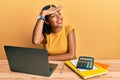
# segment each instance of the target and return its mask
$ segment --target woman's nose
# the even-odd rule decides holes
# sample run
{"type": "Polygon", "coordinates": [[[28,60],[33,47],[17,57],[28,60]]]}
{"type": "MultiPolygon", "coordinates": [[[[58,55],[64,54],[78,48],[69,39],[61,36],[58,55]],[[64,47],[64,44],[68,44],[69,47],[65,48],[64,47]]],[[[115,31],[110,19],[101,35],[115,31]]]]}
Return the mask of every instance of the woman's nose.
{"type": "Polygon", "coordinates": [[[57,15],[58,20],[59,19],[63,17],[61,15],[57,15]]]}

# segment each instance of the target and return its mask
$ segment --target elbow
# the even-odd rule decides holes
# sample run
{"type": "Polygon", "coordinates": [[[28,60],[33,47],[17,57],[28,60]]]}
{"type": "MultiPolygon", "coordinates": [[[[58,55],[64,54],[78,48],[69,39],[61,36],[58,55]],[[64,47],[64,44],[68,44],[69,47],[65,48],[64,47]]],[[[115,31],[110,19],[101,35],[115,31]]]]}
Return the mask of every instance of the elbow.
{"type": "Polygon", "coordinates": [[[70,58],[72,59],[76,59],[76,56],[74,55],[70,58]]]}
{"type": "Polygon", "coordinates": [[[32,43],[35,44],[40,44],[40,42],[33,40],[32,39],[32,43]]]}
{"type": "Polygon", "coordinates": [[[40,38],[33,37],[32,39],[32,43],[35,44],[41,44],[43,42],[43,38],[44,37],[40,38]]]}
{"type": "Polygon", "coordinates": [[[73,52],[72,57],[72,59],[76,59],[76,54],[77,53],[73,52]]]}
{"type": "Polygon", "coordinates": [[[76,59],[76,55],[75,54],[71,54],[70,57],[71,60],[76,59]]]}

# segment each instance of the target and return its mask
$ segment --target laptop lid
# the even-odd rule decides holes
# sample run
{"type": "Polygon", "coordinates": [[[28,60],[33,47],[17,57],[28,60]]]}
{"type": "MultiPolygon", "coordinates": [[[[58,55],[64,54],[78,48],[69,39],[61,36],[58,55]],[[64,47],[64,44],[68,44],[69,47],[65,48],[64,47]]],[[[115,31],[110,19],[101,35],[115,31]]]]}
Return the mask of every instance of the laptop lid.
{"type": "Polygon", "coordinates": [[[57,64],[50,64],[49,66],[48,59],[48,55],[47,51],[43,49],[29,48],[25,47],[9,46],[4,46],[4,47],[8,61],[9,65],[11,71],[20,72],[32,74],[44,76],[50,76],[51,74],[57,66],[57,64]]]}

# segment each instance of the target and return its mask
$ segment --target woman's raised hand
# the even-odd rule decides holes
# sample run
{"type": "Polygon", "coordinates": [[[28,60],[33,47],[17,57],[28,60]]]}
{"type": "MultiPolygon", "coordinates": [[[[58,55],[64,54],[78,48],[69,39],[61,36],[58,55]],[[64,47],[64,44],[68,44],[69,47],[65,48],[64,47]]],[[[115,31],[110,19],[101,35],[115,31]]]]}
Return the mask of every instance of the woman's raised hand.
{"type": "Polygon", "coordinates": [[[55,8],[54,6],[53,8],[51,4],[50,7],[48,10],[42,10],[40,14],[40,15],[46,17],[44,16],[49,15],[61,10],[62,8],[62,6],[60,4],[59,6],[55,8]]]}

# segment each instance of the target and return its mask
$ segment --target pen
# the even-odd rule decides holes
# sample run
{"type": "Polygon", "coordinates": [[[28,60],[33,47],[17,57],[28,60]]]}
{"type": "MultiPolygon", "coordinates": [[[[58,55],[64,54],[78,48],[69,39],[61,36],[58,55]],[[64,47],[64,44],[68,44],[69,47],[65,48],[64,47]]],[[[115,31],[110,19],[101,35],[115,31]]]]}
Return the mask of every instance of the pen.
{"type": "Polygon", "coordinates": [[[64,68],[64,64],[63,66],[60,73],[61,73],[61,75],[64,68]]]}

